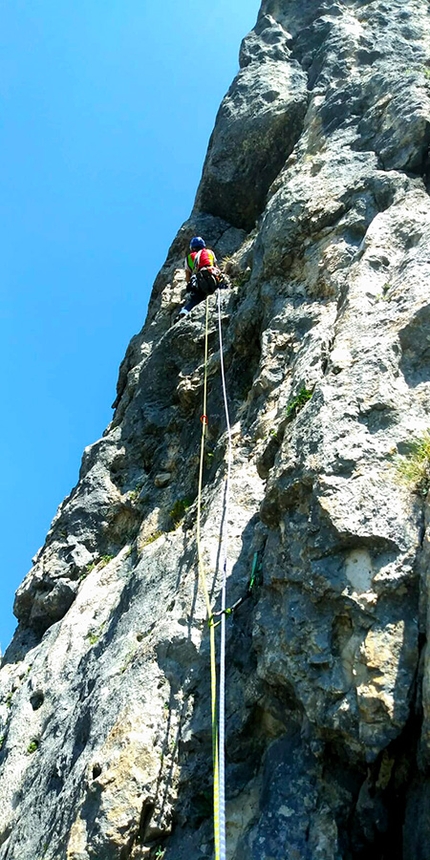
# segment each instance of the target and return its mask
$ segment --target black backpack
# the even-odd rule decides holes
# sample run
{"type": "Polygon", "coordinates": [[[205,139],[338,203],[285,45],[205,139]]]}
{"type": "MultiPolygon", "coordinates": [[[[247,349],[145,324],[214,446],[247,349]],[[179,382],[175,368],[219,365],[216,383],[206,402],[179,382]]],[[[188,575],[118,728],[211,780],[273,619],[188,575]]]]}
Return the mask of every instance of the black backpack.
{"type": "Polygon", "coordinates": [[[198,286],[203,295],[212,295],[218,287],[220,279],[219,275],[212,269],[206,267],[196,272],[196,275],[198,286]]]}

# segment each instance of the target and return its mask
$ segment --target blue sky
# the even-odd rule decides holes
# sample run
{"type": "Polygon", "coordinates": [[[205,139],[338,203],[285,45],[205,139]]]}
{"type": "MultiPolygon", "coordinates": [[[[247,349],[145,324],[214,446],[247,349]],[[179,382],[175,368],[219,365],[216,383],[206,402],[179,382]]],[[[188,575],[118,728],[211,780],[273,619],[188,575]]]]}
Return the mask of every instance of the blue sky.
{"type": "Polygon", "coordinates": [[[4,651],[16,624],[11,612],[14,592],[31,565],[31,558],[42,543],[58,504],[76,483],[83,448],[100,436],[111,418],[118,367],[130,338],[143,325],[150,288],[178,228],[190,213],[217,107],[237,71],[240,40],[255,23],[261,0],[188,0],[182,3],[172,0],[61,0],[3,0],[0,6],[0,183],[1,291],[0,314],[2,490],[0,504],[0,645],[4,651]]]}

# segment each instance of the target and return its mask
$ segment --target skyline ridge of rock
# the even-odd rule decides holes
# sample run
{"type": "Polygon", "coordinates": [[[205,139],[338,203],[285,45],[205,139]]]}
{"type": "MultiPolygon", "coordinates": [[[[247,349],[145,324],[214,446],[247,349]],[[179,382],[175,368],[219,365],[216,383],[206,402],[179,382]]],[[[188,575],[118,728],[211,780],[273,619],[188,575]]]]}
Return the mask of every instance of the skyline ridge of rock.
{"type": "MultiPolygon", "coordinates": [[[[427,486],[411,487],[400,478],[399,462],[428,431],[430,404],[430,202],[428,192],[428,150],[430,142],[430,10],[425,0],[263,0],[256,26],[241,43],[239,71],[219,109],[193,211],[176,236],[154,284],[145,325],[131,340],[119,372],[115,416],[102,437],[84,451],[78,484],[60,506],[33,567],[17,591],[14,610],[19,624],[0,671],[0,860],[179,860],[212,858],[209,648],[204,601],[197,578],[195,521],[203,377],[204,305],[197,306],[186,321],[170,325],[186,293],[182,263],[191,234],[202,234],[228,270],[232,288],[221,295],[224,357],[233,441],[228,592],[229,605],[243,598],[227,628],[227,860],[427,860],[430,831],[430,673],[428,647],[429,548],[427,486]],[[254,558],[262,563],[258,586],[247,593],[254,558]]],[[[214,607],[219,610],[219,543],[227,453],[215,297],[210,299],[208,430],[204,478],[202,540],[214,607]]]]}

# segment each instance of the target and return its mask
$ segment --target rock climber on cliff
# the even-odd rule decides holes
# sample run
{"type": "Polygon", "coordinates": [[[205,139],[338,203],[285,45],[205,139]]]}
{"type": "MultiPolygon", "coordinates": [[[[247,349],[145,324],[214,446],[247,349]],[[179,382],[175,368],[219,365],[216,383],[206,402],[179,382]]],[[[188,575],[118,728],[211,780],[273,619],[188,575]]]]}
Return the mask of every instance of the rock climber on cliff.
{"type": "Polygon", "coordinates": [[[203,237],[195,236],[191,240],[188,254],[184,262],[187,287],[187,292],[191,295],[177,316],[175,323],[187,316],[194,307],[209,295],[213,294],[218,287],[222,288],[228,286],[218,266],[214,252],[207,247],[203,237]]]}

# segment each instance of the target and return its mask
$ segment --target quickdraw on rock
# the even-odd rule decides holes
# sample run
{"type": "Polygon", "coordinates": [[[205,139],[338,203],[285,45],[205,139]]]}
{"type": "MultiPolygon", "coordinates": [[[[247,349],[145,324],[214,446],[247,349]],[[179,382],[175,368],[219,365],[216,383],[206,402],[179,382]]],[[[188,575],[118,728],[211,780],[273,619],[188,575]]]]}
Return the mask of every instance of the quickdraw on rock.
{"type": "MultiPolygon", "coordinates": [[[[220,617],[222,615],[229,616],[252,594],[254,589],[260,582],[262,570],[262,561],[260,552],[258,551],[254,553],[250,577],[246,594],[241,597],[233,604],[225,609],[213,613],[211,620],[213,623],[213,619],[220,617]]],[[[214,623],[214,627],[221,623],[219,621],[214,623]]]]}

